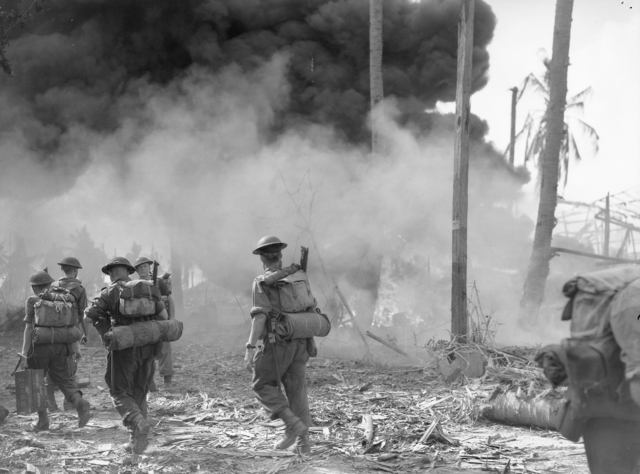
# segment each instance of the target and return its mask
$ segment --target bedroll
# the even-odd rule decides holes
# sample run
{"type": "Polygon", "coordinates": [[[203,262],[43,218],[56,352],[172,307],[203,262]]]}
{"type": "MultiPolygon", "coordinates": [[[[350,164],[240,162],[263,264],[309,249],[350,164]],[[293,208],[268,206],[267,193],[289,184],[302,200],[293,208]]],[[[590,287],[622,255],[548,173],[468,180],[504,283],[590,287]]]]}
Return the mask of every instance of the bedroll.
{"type": "Polygon", "coordinates": [[[38,327],[34,328],[33,337],[33,343],[36,344],[58,344],[56,343],[68,344],[80,341],[82,337],[82,332],[76,325],[71,327],[38,327]]]}
{"type": "Polygon", "coordinates": [[[323,314],[315,312],[301,312],[299,313],[280,313],[276,318],[275,332],[284,340],[303,339],[315,337],[325,337],[330,331],[331,325],[327,316],[323,314]]]}
{"type": "Polygon", "coordinates": [[[156,343],[160,341],[171,342],[177,341],[181,337],[183,329],[183,323],[175,319],[169,320],[138,322],[123,326],[116,326],[105,333],[103,339],[105,347],[110,351],[117,350],[121,350],[136,346],[137,347],[156,343]]]}

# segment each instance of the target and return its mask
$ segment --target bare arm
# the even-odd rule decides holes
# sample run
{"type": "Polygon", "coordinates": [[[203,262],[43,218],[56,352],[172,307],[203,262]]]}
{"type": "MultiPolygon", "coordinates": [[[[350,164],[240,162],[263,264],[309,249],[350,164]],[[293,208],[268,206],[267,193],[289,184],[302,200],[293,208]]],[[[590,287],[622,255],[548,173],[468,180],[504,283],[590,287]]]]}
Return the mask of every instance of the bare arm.
{"type": "Polygon", "coordinates": [[[175,319],[175,305],[171,295],[169,295],[167,300],[168,304],[168,309],[169,319],[175,319]]]}
{"type": "Polygon", "coordinates": [[[33,335],[33,323],[26,323],[24,332],[23,337],[23,342],[21,354],[21,365],[23,369],[27,369],[27,356],[29,351],[31,347],[33,335]]]}
{"type": "Polygon", "coordinates": [[[251,326],[251,330],[248,343],[251,345],[255,346],[257,342],[264,330],[267,318],[265,314],[261,313],[256,315],[252,319],[251,326]]]}

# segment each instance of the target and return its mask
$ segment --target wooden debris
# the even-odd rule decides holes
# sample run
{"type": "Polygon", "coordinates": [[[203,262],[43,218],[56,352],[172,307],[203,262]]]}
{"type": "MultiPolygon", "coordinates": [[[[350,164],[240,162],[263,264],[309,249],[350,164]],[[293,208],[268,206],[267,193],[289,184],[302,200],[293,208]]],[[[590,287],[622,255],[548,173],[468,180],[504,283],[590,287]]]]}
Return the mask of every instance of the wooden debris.
{"type": "Polygon", "coordinates": [[[370,355],[370,349],[368,343],[361,330],[359,326],[352,310],[346,299],[340,289],[338,285],[334,280],[335,285],[334,289],[340,300],[349,314],[354,327],[357,331],[360,337],[365,345],[367,357],[370,355]]]}
{"type": "Polygon", "coordinates": [[[415,360],[415,358],[411,356],[396,346],[396,345],[386,341],[379,337],[373,334],[369,331],[366,331],[366,335],[371,338],[391,349],[400,354],[410,359],[415,360]]]}
{"type": "Polygon", "coordinates": [[[374,434],[375,434],[374,430],[373,417],[369,414],[365,414],[362,419],[362,423],[364,428],[364,435],[361,444],[364,449],[364,453],[368,452],[371,448],[373,444],[374,434]]]}
{"type": "Polygon", "coordinates": [[[430,425],[426,431],[422,436],[419,441],[419,443],[425,443],[427,440],[435,430],[440,421],[440,416],[438,416],[430,425]]]}
{"type": "MultiPolygon", "coordinates": [[[[11,416],[0,425],[0,469],[31,464],[75,473],[116,471],[133,461],[140,464],[130,472],[224,472],[230,474],[304,472],[428,472],[430,468],[439,473],[442,466],[463,471],[474,468],[502,473],[509,460],[511,473],[550,472],[569,473],[575,466],[584,467],[584,448],[576,449],[553,432],[539,432],[504,426],[499,434],[497,425],[476,423],[483,407],[493,401],[508,388],[523,398],[551,398],[560,396],[521,350],[499,350],[507,355],[475,345],[487,360],[487,372],[479,379],[458,378],[446,385],[438,375],[437,360],[458,347],[447,343],[433,348],[434,358],[426,358],[420,368],[396,368],[357,361],[316,358],[308,367],[310,407],[315,425],[310,431],[313,455],[303,459],[294,452],[272,450],[274,442],[284,430],[281,420],[269,420],[250,390],[250,380],[239,353],[220,353],[217,347],[194,344],[174,348],[175,365],[181,365],[176,390],[161,389],[149,396],[150,445],[145,454],[133,460],[120,446],[128,437],[111,403],[108,391],[100,391],[95,382],[104,372],[104,351],[88,351],[79,367],[82,376],[93,374],[93,383],[86,391],[97,408],[89,424],[80,431],[73,413],[50,413],[52,431],[24,436],[35,416],[11,416]],[[526,438],[535,438],[554,448],[529,448],[526,438]],[[369,415],[372,437],[364,436],[366,424],[361,421],[369,415]],[[553,467],[560,459],[566,469],[553,467]],[[18,457],[12,453],[23,448],[27,448],[18,457]],[[90,463],[92,459],[110,465],[90,463]]],[[[19,348],[0,344],[0,365],[19,348]]],[[[3,402],[15,394],[5,391],[3,402]]]]}

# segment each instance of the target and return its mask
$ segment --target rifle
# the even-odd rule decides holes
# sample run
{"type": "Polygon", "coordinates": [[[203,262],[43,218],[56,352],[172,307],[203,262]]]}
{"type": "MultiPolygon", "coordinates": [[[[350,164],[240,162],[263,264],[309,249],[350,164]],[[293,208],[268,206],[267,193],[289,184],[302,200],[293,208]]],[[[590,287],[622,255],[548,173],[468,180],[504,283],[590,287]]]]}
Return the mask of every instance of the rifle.
{"type": "Polygon", "coordinates": [[[302,246],[301,247],[301,255],[300,264],[301,270],[306,272],[307,270],[308,256],[309,252],[309,248],[302,246]]]}
{"type": "Polygon", "coordinates": [[[157,286],[158,273],[158,269],[159,263],[158,262],[154,260],[153,263],[153,275],[152,273],[153,285],[156,286],[157,286]]]}

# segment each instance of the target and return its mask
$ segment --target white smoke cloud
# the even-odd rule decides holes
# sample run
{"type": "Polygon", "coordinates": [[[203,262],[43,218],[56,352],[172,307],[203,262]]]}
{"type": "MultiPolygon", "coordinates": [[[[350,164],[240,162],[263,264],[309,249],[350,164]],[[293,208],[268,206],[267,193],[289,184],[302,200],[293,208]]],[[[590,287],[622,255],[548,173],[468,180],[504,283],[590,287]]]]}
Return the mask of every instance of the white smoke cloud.
{"type": "MultiPolygon", "coordinates": [[[[36,254],[55,243],[63,246],[70,234],[84,225],[109,256],[126,253],[134,242],[142,243],[143,253],[156,249],[167,267],[170,235],[177,236],[186,258],[195,262],[211,282],[248,296],[252,279],[262,267],[251,251],[260,236],[273,233],[289,243],[284,260],[298,259],[299,245],[311,246],[310,270],[316,295],[323,305],[324,295],[331,295],[331,284],[323,275],[318,257],[322,257],[330,278],[336,278],[350,295],[358,288],[375,288],[381,255],[398,256],[407,245],[420,262],[430,262],[440,302],[449,298],[453,143],[450,129],[439,129],[427,136],[419,137],[395,123],[393,98],[387,101],[384,128],[387,158],[373,161],[365,149],[339,141],[337,132],[323,126],[303,124],[276,137],[268,135],[277,110],[286,105],[290,91],[286,76],[287,56],[279,55],[249,74],[232,65],[217,73],[196,66],[166,86],[139,84],[117,101],[122,114],[116,131],[101,135],[81,129],[69,136],[68,149],[88,150],[91,164],[71,187],[57,197],[27,202],[6,198],[0,201],[0,223],[26,238],[29,250],[36,254]]],[[[509,209],[517,195],[520,183],[483,156],[486,150],[478,144],[472,148],[470,183],[469,246],[470,282],[477,279],[485,306],[512,318],[516,314],[508,314],[519,296],[519,281],[499,269],[520,269],[528,257],[527,239],[532,222],[512,220],[509,209]]],[[[56,178],[55,171],[30,163],[13,171],[12,186],[36,188],[56,178]]],[[[447,306],[436,306],[437,314],[420,307],[419,298],[409,304],[428,314],[427,323],[440,326],[450,318],[447,306]]],[[[27,154],[28,144],[14,142],[15,152],[27,154]]],[[[83,272],[99,272],[99,268],[85,268],[83,272]]],[[[371,314],[360,315],[367,322],[371,314]]]]}

